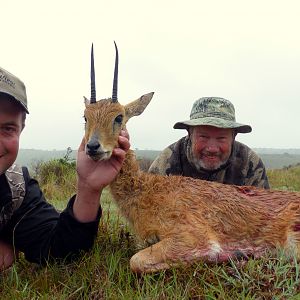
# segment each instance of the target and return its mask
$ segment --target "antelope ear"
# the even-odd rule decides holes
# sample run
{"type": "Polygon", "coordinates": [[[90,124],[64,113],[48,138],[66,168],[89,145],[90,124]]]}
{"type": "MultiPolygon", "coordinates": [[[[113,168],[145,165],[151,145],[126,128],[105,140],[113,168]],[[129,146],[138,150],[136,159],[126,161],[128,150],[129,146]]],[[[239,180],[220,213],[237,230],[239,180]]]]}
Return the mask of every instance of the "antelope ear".
{"type": "Polygon", "coordinates": [[[152,92],[142,96],[136,100],[124,106],[125,110],[125,122],[127,122],[131,117],[140,115],[145,109],[150,102],[154,94],[154,92],[152,92]]]}
{"type": "Polygon", "coordinates": [[[83,95],[85,106],[86,106],[90,104],[90,100],[89,100],[84,96],[83,95]]]}

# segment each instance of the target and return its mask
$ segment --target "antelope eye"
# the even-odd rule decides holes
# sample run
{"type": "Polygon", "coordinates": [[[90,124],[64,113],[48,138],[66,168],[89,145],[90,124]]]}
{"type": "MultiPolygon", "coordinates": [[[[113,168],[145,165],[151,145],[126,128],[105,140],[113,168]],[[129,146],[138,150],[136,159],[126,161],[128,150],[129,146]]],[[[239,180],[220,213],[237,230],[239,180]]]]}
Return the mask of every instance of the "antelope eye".
{"type": "Polygon", "coordinates": [[[84,115],[83,119],[84,117],[85,122],[87,122],[87,119],[84,115]]]}
{"type": "Polygon", "coordinates": [[[123,120],[123,116],[121,115],[119,115],[115,118],[115,122],[121,124],[123,120]]]}

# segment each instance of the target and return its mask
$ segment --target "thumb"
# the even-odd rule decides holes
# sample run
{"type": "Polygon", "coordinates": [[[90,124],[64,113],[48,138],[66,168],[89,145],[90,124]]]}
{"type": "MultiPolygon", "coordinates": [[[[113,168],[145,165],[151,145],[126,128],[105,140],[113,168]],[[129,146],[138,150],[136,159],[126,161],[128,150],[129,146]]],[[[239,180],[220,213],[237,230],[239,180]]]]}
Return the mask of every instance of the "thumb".
{"type": "Polygon", "coordinates": [[[83,137],[83,138],[80,145],[78,149],[78,152],[80,152],[84,151],[85,147],[85,137],[83,137]]]}

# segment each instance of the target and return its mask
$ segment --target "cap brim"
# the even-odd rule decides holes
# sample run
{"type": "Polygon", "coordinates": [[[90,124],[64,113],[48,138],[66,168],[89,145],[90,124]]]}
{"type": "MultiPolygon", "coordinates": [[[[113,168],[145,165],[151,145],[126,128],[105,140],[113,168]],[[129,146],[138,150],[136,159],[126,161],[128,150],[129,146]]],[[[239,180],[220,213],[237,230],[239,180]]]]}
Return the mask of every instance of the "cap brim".
{"type": "Polygon", "coordinates": [[[3,94],[7,95],[8,96],[21,106],[22,106],[22,107],[25,111],[28,115],[29,113],[29,112],[26,106],[22,101],[17,99],[17,98],[10,94],[6,92],[0,90],[0,93],[3,94]]]}
{"type": "Polygon", "coordinates": [[[201,118],[189,120],[181,122],[177,122],[173,127],[175,129],[187,129],[192,126],[198,126],[203,125],[212,126],[220,128],[228,128],[235,129],[236,132],[241,133],[248,133],[252,131],[252,129],[250,125],[241,124],[236,122],[212,117],[208,117],[204,118],[201,118]]]}
{"type": "Polygon", "coordinates": [[[23,102],[15,98],[15,99],[23,108],[28,115],[29,113],[29,112],[27,108],[23,102]]]}

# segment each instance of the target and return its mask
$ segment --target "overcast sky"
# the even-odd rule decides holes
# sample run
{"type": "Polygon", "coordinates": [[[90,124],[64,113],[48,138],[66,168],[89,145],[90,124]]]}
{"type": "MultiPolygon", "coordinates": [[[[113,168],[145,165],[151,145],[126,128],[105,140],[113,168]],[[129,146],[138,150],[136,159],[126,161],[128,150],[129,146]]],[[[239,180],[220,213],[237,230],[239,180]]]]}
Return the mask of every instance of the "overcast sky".
{"type": "Polygon", "coordinates": [[[30,112],[21,140],[21,148],[60,150],[69,147],[76,150],[84,132],[83,113],[84,109],[83,96],[90,97],[90,46],[94,42],[97,94],[97,99],[111,97],[114,62],[115,55],[113,41],[117,42],[120,57],[119,72],[119,102],[125,104],[149,92],[155,91],[152,101],[141,116],[131,119],[128,124],[132,148],[160,150],[185,135],[187,131],[173,129],[174,122],[188,120],[193,101],[204,96],[215,96],[227,98],[235,105],[237,122],[252,125],[252,133],[238,135],[237,139],[251,147],[286,148],[300,148],[299,116],[300,110],[300,1],[266,1],[262,0],[246,1],[237,0],[215,1],[190,0],[114,1],[69,1],[63,0],[37,1],[6,1],[0,0],[1,18],[1,30],[0,65],[23,80],[26,85],[30,112]]]}

